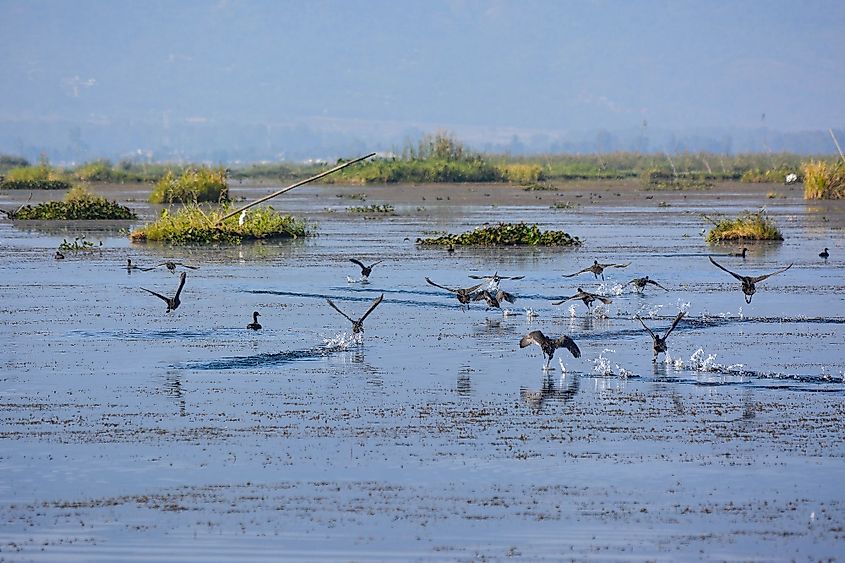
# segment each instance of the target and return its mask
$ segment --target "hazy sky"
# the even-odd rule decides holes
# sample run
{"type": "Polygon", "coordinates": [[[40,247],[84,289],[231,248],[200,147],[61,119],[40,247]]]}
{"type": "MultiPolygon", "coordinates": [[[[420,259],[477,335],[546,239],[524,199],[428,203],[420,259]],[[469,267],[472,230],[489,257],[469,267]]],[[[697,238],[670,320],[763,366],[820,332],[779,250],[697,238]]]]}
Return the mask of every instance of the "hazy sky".
{"type": "Polygon", "coordinates": [[[788,131],[845,127],[845,1],[746,1],[413,1],[160,1],[0,0],[0,76],[0,119],[105,121],[170,119],[190,122],[237,120],[249,123],[271,123],[305,119],[354,120],[426,125],[553,130],[640,127],[645,119],[650,127],[767,127],[788,131]]]}

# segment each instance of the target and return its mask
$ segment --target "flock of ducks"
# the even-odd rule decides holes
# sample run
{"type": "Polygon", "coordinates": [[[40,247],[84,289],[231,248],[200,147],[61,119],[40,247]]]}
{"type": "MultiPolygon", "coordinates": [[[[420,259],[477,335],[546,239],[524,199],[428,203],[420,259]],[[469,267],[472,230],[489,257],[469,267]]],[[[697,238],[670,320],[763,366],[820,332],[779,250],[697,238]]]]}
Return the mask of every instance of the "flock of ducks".
{"type": "MultiPolygon", "coordinates": [[[[473,302],[484,301],[488,309],[501,309],[503,302],[514,304],[517,298],[499,287],[501,280],[520,280],[526,276],[503,276],[496,272],[491,275],[472,275],[468,277],[481,282],[468,287],[450,287],[439,284],[425,277],[428,284],[455,295],[462,309],[466,311],[473,302]]],[[[581,352],[574,340],[566,334],[552,339],[539,330],[533,330],[519,340],[520,349],[534,344],[541,348],[545,360],[544,371],[548,370],[557,349],[565,348],[576,358],[581,357],[581,352]]],[[[742,275],[728,269],[709,257],[712,264],[740,281],[746,303],[751,303],[757,284],[792,267],[792,263],[771,273],[755,276],[742,275]]],[[[685,312],[679,312],[663,336],[650,329],[639,315],[635,317],[652,338],[653,350],[653,361],[657,360],[659,354],[668,352],[667,339],[685,316],[685,312]]],[[[357,320],[342,310],[330,299],[326,299],[328,305],[349,321],[354,335],[363,334],[364,328],[363,323],[383,301],[384,293],[372,300],[366,311],[357,320]]],[[[590,311],[595,300],[605,304],[612,304],[611,298],[586,291],[579,286],[575,294],[551,303],[560,306],[568,301],[581,300],[590,311]]],[[[174,295],[170,297],[146,288],[139,288],[166,302],[166,314],[176,310],[181,304],[180,296],[188,276],[183,270],[179,277],[179,284],[174,295]]],[[[614,263],[601,264],[594,260],[593,264],[574,273],[562,276],[568,279],[584,273],[592,273],[596,279],[604,279],[604,271],[609,268],[627,268],[631,263],[618,264],[614,263]]],[[[133,270],[150,271],[163,266],[173,274],[179,267],[195,271],[198,267],[175,261],[166,261],[150,267],[140,267],[127,258],[126,271],[131,274],[133,270]]],[[[668,288],[647,276],[632,279],[621,287],[633,285],[636,292],[641,294],[649,284],[668,292],[668,288]]],[[[385,260],[378,260],[368,265],[358,259],[350,258],[361,270],[361,283],[367,283],[374,267],[385,260]]],[[[253,311],[253,322],[246,325],[247,329],[257,331],[263,328],[258,321],[259,311],[253,311]]],[[[829,257],[829,249],[825,248],[818,256],[826,261],[829,257]]],[[[748,249],[744,247],[741,252],[729,255],[745,258],[748,249]]]]}

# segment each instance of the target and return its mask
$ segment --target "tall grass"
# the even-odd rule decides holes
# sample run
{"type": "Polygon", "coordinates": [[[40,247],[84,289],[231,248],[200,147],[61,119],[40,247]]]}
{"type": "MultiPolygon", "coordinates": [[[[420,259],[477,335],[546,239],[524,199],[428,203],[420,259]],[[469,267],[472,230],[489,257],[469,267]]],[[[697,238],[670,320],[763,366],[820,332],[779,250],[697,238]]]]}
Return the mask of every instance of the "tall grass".
{"type": "Polygon", "coordinates": [[[819,160],[805,163],[803,167],[804,177],[804,199],[840,199],[845,198],[845,163],[838,161],[832,163],[819,160]]]}
{"type": "Polygon", "coordinates": [[[188,169],[178,176],[171,171],[167,171],[164,176],[155,186],[149,200],[153,203],[173,203],[224,202],[228,201],[228,186],[225,169],[221,167],[215,168],[201,167],[188,169]]]}
{"type": "Polygon", "coordinates": [[[711,243],[729,241],[783,241],[783,236],[772,220],[766,214],[764,210],[756,212],[745,212],[738,217],[731,219],[726,218],[718,221],[714,227],[706,236],[706,242],[711,243]]]}

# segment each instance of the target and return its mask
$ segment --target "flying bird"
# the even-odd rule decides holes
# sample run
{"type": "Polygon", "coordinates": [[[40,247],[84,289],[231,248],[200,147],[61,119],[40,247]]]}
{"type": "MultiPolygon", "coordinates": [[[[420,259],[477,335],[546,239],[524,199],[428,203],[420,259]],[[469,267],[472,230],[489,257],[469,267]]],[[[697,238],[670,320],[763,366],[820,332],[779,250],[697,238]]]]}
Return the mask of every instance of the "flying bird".
{"type": "Polygon", "coordinates": [[[668,337],[677,325],[681,319],[685,316],[685,312],[680,312],[676,317],[664,336],[656,334],[647,326],[639,316],[636,317],[651,336],[653,340],[653,362],[657,359],[659,353],[666,353],[667,349],[666,341],[668,337]]]}
{"type": "Polygon", "coordinates": [[[519,280],[524,279],[525,276],[499,276],[497,272],[492,275],[481,276],[477,275],[471,275],[467,276],[473,279],[486,280],[492,282],[497,283],[501,280],[519,280]]]}
{"type": "Polygon", "coordinates": [[[181,292],[185,284],[186,278],[186,273],[181,271],[179,285],[174,297],[170,298],[148,289],[144,288],[139,288],[150,293],[161,299],[167,303],[167,308],[166,313],[176,310],[179,306],[181,302],[180,297],[181,292]]]}
{"type": "Polygon", "coordinates": [[[175,273],[177,266],[181,266],[185,268],[195,270],[200,267],[188,265],[180,262],[168,261],[158,264],[152,267],[146,268],[139,268],[143,271],[149,271],[159,267],[164,266],[172,273],[175,273]]]}
{"type": "Polygon", "coordinates": [[[383,294],[376,298],[375,298],[369,308],[359,319],[355,320],[342,311],[333,303],[331,299],[327,299],[328,304],[348,320],[352,323],[353,330],[353,334],[364,333],[363,322],[383,300],[384,295],[383,294]]]}
{"type": "Polygon", "coordinates": [[[740,275],[729,270],[719,264],[710,256],[710,261],[717,267],[731,275],[742,283],[742,290],[745,296],[746,303],[750,304],[753,296],[756,291],[756,284],[776,274],[782,273],[792,267],[792,263],[788,266],[771,273],[756,277],[740,275]]]}
{"type": "Polygon", "coordinates": [[[258,316],[260,316],[260,312],[254,311],[253,314],[253,322],[247,325],[246,328],[252,330],[256,331],[262,329],[262,325],[258,323],[258,316]]]}
{"type": "Polygon", "coordinates": [[[564,335],[556,339],[546,337],[541,331],[537,330],[529,333],[521,338],[519,342],[520,348],[524,348],[532,344],[538,345],[541,349],[545,358],[548,358],[543,370],[547,370],[557,348],[564,347],[569,350],[576,359],[581,356],[580,350],[573,340],[569,336],[564,335]]]}
{"type": "Polygon", "coordinates": [[[488,290],[482,290],[475,294],[471,300],[476,301],[485,300],[489,308],[501,308],[501,302],[506,301],[512,304],[515,302],[515,297],[509,293],[499,290],[494,293],[488,290]]]}
{"type": "Polygon", "coordinates": [[[585,305],[590,309],[594,301],[598,300],[605,304],[613,303],[611,299],[595,294],[584,291],[579,286],[577,289],[578,293],[574,295],[552,303],[554,305],[560,305],[570,300],[576,300],[574,299],[582,300],[585,305]]]}
{"type": "Polygon", "coordinates": [[[438,284],[426,277],[425,281],[431,285],[450,292],[455,293],[458,300],[462,306],[470,303],[473,297],[474,292],[485,284],[480,284],[467,288],[452,289],[438,284]]]}
{"type": "Polygon", "coordinates": [[[368,278],[371,273],[374,266],[384,261],[384,259],[375,262],[368,266],[356,259],[350,257],[349,261],[354,263],[358,265],[361,269],[361,274],[363,278],[368,278]]]}
{"type": "Polygon", "coordinates": [[[573,274],[565,275],[563,277],[573,277],[583,273],[589,272],[593,273],[597,280],[600,274],[603,281],[604,279],[604,270],[611,267],[622,268],[629,266],[631,262],[624,264],[599,264],[596,260],[592,265],[573,274]]]}
{"type": "Polygon", "coordinates": [[[642,293],[645,287],[650,284],[665,290],[665,291],[669,291],[669,290],[657,282],[649,278],[649,275],[644,277],[638,278],[633,279],[625,284],[623,287],[628,285],[633,284],[635,288],[638,293],[642,293]]]}

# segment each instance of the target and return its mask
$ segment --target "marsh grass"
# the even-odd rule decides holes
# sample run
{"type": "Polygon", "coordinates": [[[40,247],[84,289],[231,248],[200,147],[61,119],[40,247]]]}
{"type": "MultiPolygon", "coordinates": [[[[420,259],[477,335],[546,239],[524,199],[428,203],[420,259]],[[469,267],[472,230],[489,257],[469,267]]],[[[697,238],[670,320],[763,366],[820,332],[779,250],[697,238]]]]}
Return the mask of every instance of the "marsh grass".
{"type": "Polygon", "coordinates": [[[772,220],[766,215],[765,210],[755,212],[745,212],[738,217],[732,219],[726,218],[716,221],[714,228],[709,231],[706,236],[706,242],[713,243],[727,241],[784,241],[782,234],[772,220]]]}
{"type": "Polygon", "coordinates": [[[157,221],[132,231],[129,238],[134,242],[157,241],[178,245],[223,243],[228,244],[238,244],[244,241],[283,238],[295,238],[307,236],[309,232],[307,222],[289,215],[284,215],[270,207],[253,208],[247,212],[243,225],[239,225],[237,216],[230,218],[218,227],[217,222],[231,210],[227,205],[212,207],[204,211],[198,204],[189,204],[174,212],[165,209],[157,221]]]}
{"type": "Polygon", "coordinates": [[[51,190],[68,189],[72,186],[67,180],[61,171],[52,167],[46,161],[33,166],[28,165],[11,168],[6,173],[0,186],[0,189],[45,190],[51,190]]]}
{"type": "Polygon", "coordinates": [[[58,201],[42,203],[35,206],[26,205],[13,212],[8,213],[9,219],[20,220],[127,220],[136,218],[136,214],[127,207],[93,194],[84,187],[78,186],[70,190],[62,201],[58,201]]]}
{"type": "Polygon", "coordinates": [[[746,183],[784,183],[788,174],[796,172],[799,168],[793,168],[783,165],[775,168],[763,170],[759,168],[749,169],[742,174],[740,181],[746,183]]]}
{"type": "Polygon", "coordinates": [[[845,199],[845,163],[838,161],[832,163],[819,160],[804,163],[803,167],[804,179],[804,199],[845,199]]]}
{"type": "Polygon", "coordinates": [[[167,171],[162,179],[157,182],[150,196],[150,203],[186,203],[217,202],[221,203],[229,201],[228,186],[225,169],[221,167],[215,168],[199,167],[186,170],[178,176],[171,171],[167,171]]]}
{"type": "Polygon", "coordinates": [[[576,246],[581,244],[581,240],[562,231],[541,231],[536,224],[529,225],[524,223],[502,223],[497,225],[486,225],[461,234],[449,234],[437,237],[427,238],[417,238],[416,243],[425,246],[451,246],[455,245],[470,246],[511,246],[518,245],[541,246],[576,246]]]}

